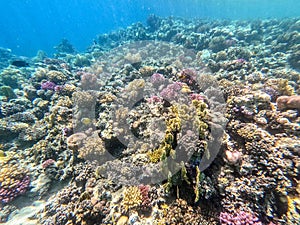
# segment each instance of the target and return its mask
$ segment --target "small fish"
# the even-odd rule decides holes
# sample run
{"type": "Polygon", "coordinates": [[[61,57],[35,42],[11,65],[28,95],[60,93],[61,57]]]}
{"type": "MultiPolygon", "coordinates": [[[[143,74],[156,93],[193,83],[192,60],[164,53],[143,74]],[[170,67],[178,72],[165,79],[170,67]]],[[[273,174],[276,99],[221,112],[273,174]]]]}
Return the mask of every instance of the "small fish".
{"type": "Polygon", "coordinates": [[[11,62],[11,65],[18,67],[25,67],[29,66],[29,63],[25,62],[27,61],[21,60],[15,60],[11,62]]]}

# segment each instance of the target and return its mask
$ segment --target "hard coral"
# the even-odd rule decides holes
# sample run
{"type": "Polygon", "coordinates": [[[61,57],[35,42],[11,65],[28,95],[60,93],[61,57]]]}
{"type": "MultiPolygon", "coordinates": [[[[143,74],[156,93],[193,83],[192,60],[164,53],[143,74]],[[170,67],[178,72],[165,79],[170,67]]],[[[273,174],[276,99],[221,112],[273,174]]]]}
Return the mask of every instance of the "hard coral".
{"type": "Polygon", "coordinates": [[[144,210],[148,210],[151,206],[151,202],[149,197],[149,193],[150,187],[149,185],[145,185],[141,184],[140,186],[139,184],[139,189],[141,193],[142,197],[141,209],[144,210]]]}
{"type": "Polygon", "coordinates": [[[18,196],[26,192],[27,189],[30,183],[30,178],[27,174],[27,172],[25,169],[20,167],[16,164],[8,163],[10,162],[6,162],[2,164],[1,163],[0,178],[0,201],[4,203],[7,203],[11,201],[18,196]]]}
{"type": "Polygon", "coordinates": [[[126,187],[123,193],[123,200],[122,202],[125,207],[126,210],[131,209],[137,208],[138,207],[142,204],[143,198],[142,194],[139,188],[139,187],[136,186],[126,187]]]}
{"type": "Polygon", "coordinates": [[[222,212],[220,215],[220,223],[223,225],[245,225],[249,224],[258,225],[262,225],[262,224],[257,217],[253,214],[246,212],[242,211],[234,214],[230,214],[226,212],[222,212]]]}
{"type": "Polygon", "coordinates": [[[69,148],[73,150],[74,149],[76,149],[77,150],[81,145],[84,139],[86,139],[87,135],[83,133],[77,133],[73,134],[67,138],[67,144],[69,148]]]}
{"type": "Polygon", "coordinates": [[[181,199],[176,199],[176,202],[172,203],[170,207],[166,209],[165,216],[160,222],[159,224],[176,224],[181,225],[185,224],[192,225],[201,224],[206,225],[210,224],[211,225],[216,224],[215,221],[208,221],[204,218],[201,215],[197,209],[195,209],[188,205],[188,204],[185,200],[181,199]]]}
{"type": "Polygon", "coordinates": [[[101,164],[108,160],[105,156],[105,150],[103,141],[100,139],[97,132],[93,132],[92,135],[82,140],[82,147],[78,150],[79,154],[78,157],[84,159],[92,161],[97,160],[97,162],[101,164]]]}
{"type": "Polygon", "coordinates": [[[46,75],[48,79],[54,82],[58,83],[64,81],[66,81],[68,79],[67,75],[66,75],[62,72],[54,70],[49,70],[51,71],[48,71],[46,75]]]}
{"type": "Polygon", "coordinates": [[[299,95],[295,95],[293,96],[282,96],[278,97],[276,103],[277,103],[277,107],[279,110],[290,109],[300,109],[300,97],[299,95]]]}

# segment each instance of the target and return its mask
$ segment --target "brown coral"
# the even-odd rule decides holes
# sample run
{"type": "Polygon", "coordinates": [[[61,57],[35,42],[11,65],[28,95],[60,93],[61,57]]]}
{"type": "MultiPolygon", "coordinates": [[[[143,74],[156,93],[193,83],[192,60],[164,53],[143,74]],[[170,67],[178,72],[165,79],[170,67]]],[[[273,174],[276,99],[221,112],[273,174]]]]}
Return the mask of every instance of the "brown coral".
{"type": "Polygon", "coordinates": [[[293,96],[279,96],[281,97],[277,98],[277,102],[276,100],[278,110],[291,109],[300,109],[300,97],[299,95],[295,95],[293,96]]]}
{"type": "Polygon", "coordinates": [[[165,216],[160,222],[164,224],[181,225],[185,224],[188,225],[196,225],[201,224],[206,225],[211,224],[209,225],[217,224],[217,222],[213,219],[209,221],[202,217],[199,209],[194,209],[193,207],[189,206],[187,202],[185,200],[181,199],[176,199],[176,200],[165,212],[165,216]]]}
{"type": "Polygon", "coordinates": [[[86,134],[79,132],[81,133],[76,133],[72,135],[67,138],[67,144],[69,148],[69,149],[76,150],[79,148],[83,141],[87,136],[86,134]]]}
{"type": "MultiPolygon", "coordinates": [[[[86,138],[84,138],[84,134],[82,137],[85,139],[83,140],[82,141],[82,146],[79,150],[78,149],[79,153],[78,157],[81,158],[92,161],[97,160],[97,162],[101,164],[105,162],[107,160],[104,154],[106,152],[103,141],[99,138],[98,132],[94,132],[92,135],[86,138]]],[[[79,134],[79,138],[82,134],[82,133],[77,133],[77,137],[79,134]]],[[[74,135],[70,136],[71,137],[74,135]]]]}

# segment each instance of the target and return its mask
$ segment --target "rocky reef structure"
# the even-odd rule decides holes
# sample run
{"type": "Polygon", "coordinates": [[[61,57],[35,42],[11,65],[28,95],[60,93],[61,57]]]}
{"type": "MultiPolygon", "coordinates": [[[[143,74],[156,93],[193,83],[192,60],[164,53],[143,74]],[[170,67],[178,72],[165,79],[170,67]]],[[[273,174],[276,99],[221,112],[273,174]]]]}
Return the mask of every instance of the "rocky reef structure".
{"type": "MultiPolygon", "coordinates": [[[[299,32],[295,27],[299,19],[243,21],[216,21],[163,18],[151,14],[146,25],[138,23],[127,28],[99,36],[86,53],[78,53],[67,40],[63,40],[56,48],[58,52],[54,58],[36,57],[26,66],[20,67],[10,64],[1,64],[0,79],[0,222],[12,221],[12,215],[21,214],[19,199],[25,198],[29,207],[36,200],[43,201],[43,210],[38,210],[26,219],[28,224],[62,225],[127,224],[277,224],[299,224],[300,197],[299,170],[300,123],[299,114],[300,79],[298,58],[299,32]]],[[[0,56],[9,59],[10,52],[1,48],[0,56]]]]}

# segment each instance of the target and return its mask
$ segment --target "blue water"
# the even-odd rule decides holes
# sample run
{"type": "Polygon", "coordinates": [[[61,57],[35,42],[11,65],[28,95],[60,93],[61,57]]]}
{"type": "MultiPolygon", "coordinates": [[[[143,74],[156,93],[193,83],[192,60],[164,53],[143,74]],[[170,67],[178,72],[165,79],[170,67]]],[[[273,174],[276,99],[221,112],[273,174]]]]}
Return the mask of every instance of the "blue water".
{"type": "Polygon", "coordinates": [[[293,17],[300,16],[300,0],[157,0],[107,0],[107,1],[95,0],[0,0],[0,46],[12,49],[14,54],[28,56],[34,56],[39,49],[43,50],[51,56],[54,52],[53,47],[59,43],[62,38],[67,38],[75,47],[79,51],[83,51],[90,45],[97,34],[105,33],[120,28],[125,27],[131,24],[139,21],[145,23],[148,15],[152,13],[161,16],[171,16],[223,19],[243,19],[272,18],[293,17]]]}

